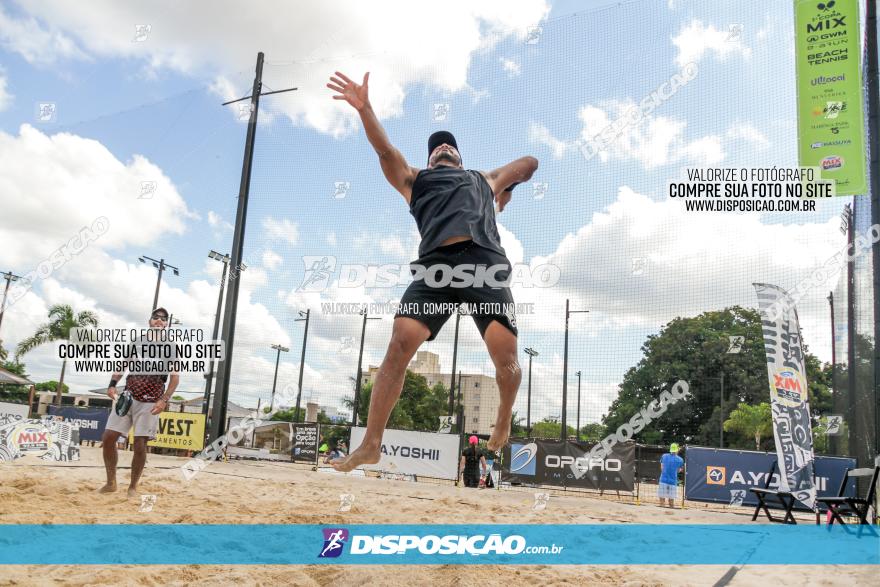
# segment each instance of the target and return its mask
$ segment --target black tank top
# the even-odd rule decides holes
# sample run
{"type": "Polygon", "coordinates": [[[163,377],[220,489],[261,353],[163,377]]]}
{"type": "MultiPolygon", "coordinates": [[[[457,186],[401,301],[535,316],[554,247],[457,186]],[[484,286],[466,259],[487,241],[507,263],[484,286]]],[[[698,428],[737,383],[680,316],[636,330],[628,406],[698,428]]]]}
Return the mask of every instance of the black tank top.
{"type": "Polygon", "coordinates": [[[487,181],[479,171],[441,166],[419,171],[413,185],[409,209],[415,219],[422,239],[419,248],[419,256],[423,257],[441,245],[443,241],[453,236],[470,235],[474,243],[507,256],[501,245],[495,219],[494,195],[487,181]]]}

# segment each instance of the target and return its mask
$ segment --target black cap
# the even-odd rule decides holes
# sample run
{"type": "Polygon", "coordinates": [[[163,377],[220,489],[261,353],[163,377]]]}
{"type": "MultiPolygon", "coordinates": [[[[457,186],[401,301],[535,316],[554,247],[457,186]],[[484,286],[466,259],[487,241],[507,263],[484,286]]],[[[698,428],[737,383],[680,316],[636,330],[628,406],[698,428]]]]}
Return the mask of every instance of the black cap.
{"type": "Polygon", "coordinates": [[[166,320],[169,316],[169,312],[164,308],[162,307],[158,307],[151,312],[151,317],[157,313],[157,312],[161,312],[165,314],[166,320]]]}
{"type": "Polygon", "coordinates": [[[450,145],[460,152],[455,137],[449,131],[437,131],[430,135],[428,142],[428,157],[430,158],[431,153],[439,146],[445,143],[450,145]]]}

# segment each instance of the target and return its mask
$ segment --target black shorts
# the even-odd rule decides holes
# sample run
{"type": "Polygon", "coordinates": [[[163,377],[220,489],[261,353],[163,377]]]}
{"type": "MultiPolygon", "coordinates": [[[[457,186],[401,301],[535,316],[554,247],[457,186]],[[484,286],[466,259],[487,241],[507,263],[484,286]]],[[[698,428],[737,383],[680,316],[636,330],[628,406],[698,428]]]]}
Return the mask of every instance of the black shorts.
{"type": "MultiPolygon", "coordinates": [[[[454,312],[456,304],[464,304],[474,320],[482,337],[493,320],[499,322],[516,336],[517,332],[513,298],[508,285],[512,268],[510,261],[498,252],[482,247],[470,240],[439,247],[413,263],[427,268],[423,277],[417,278],[409,285],[400,301],[400,308],[395,317],[409,317],[426,325],[430,331],[429,341],[434,340],[444,324],[454,312]],[[465,266],[483,267],[484,271],[467,268],[458,276],[452,275],[453,268],[465,266]],[[463,288],[461,274],[472,283],[463,288]],[[484,269],[495,267],[488,275],[484,269]]],[[[417,273],[411,266],[411,272],[415,278],[417,273]]]]}
{"type": "Polygon", "coordinates": [[[465,487],[472,487],[479,488],[479,481],[480,479],[478,474],[468,475],[466,472],[463,476],[465,487]]]}

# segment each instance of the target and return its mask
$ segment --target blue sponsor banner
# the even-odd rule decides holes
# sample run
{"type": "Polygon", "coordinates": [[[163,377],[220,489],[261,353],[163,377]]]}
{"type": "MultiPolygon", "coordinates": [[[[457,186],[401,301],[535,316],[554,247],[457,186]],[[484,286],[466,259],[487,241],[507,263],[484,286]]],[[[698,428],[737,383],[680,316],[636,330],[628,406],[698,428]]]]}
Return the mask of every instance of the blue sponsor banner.
{"type": "MultiPolygon", "coordinates": [[[[747,490],[752,487],[764,487],[771,467],[777,459],[777,455],[773,453],[696,447],[688,446],[686,450],[685,481],[685,495],[688,500],[739,504],[757,506],[758,502],[754,494],[747,490]]],[[[837,496],[842,481],[848,469],[856,467],[856,459],[850,458],[817,456],[814,462],[815,484],[818,497],[837,496]]],[[[856,496],[855,479],[850,479],[845,495],[856,496]]],[[[769,488],[776,489],[779,472],[777,468],[769,488]]],[[[802,509],[807,509],[798,502],[802,509]]]]}
{"type": "Polygon", "coordinates": [[[880,564],[880,537],[869,528],[861,533],[839,526],[747,524],[731,525],[652,525],[630,524],[596,525],[252,525],[133,524],[129,525],[2,525],[0,564],[430,564],[616,564],[793,564],[814,565],[837,564],[880,564]],[[107,548],[108,544],[149,544],[155,542],[159,536],[164,548],[107,548]]]}
{"type": "Polygon", "coordinates": [[[62,406],[50,405],[48,411],[49,415],[55,415],[63,417],[64,421],[79,426],[80,436],[80,441],[100,441],[106,426],[109,413],[109,408],[84,407],[62,406]]]}

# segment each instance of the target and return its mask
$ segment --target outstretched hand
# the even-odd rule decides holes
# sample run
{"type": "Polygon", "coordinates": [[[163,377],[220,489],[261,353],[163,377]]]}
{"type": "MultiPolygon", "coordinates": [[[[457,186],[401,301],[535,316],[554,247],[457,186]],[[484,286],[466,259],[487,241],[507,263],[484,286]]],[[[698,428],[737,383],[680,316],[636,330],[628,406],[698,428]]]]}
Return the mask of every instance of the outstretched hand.
{"type": "Polygon", "coordinates": [[[337,70],[334,75],[330,77],[331,83],[327,83],[327,87],[339,93],[331,97],[336,100],[345,100],[359,111],[369,104],[368,91],[368,86],[369,72],[365,73],[362,83],[358,84],[354,82],[345,75],[337,70]]]}

